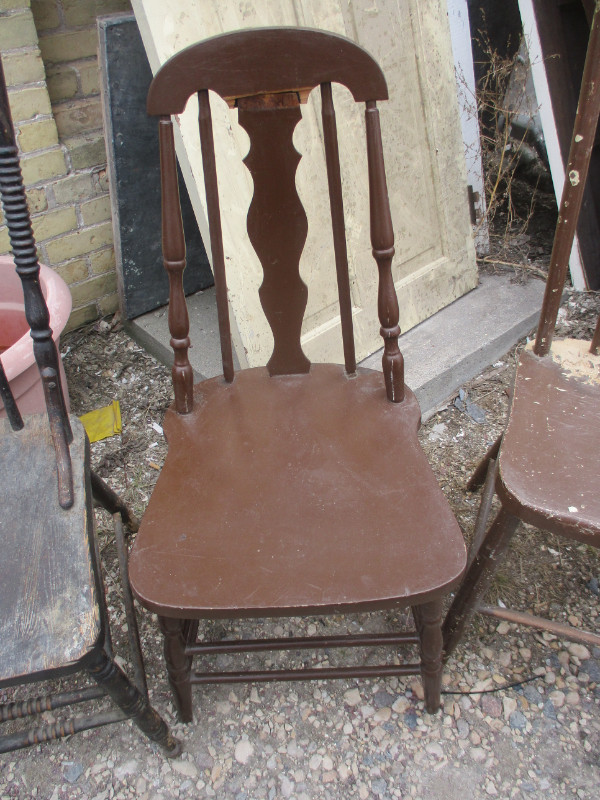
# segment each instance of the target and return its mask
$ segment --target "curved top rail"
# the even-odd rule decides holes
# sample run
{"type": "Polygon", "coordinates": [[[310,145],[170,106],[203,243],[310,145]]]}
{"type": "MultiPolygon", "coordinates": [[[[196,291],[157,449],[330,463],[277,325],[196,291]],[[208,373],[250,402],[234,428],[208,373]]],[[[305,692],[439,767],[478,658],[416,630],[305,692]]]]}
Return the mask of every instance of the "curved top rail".
{"type": "Polygon", "coordinates": [[[368,52],[354,42],[340,35],[315,29],[277,27],[249,29],[219,35],[190,46],[171,57],[155,75],[148,92],[147,109],[149,115],[168,115],[182,113],[190,96],[201,90],[210,89],[226,99],[262,94],[312,89],[322,83],[332,82],[344,84],[350,91],[356,101],[386,100],[388,96],[386,81],[380,67],[368,52]]]}

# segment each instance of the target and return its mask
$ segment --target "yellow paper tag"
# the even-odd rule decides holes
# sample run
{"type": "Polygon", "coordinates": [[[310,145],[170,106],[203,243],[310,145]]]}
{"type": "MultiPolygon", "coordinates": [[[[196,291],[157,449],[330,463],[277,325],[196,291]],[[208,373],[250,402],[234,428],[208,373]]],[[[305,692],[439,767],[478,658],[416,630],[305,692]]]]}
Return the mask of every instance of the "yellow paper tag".
{"type": "Polygon", "coordinates": [[[80,417],[82,423],[91,442],[95,442],[121,433],[122,429],[120,406],[118,401],[113,401],[110,405],[90,412],[80,417]]]}

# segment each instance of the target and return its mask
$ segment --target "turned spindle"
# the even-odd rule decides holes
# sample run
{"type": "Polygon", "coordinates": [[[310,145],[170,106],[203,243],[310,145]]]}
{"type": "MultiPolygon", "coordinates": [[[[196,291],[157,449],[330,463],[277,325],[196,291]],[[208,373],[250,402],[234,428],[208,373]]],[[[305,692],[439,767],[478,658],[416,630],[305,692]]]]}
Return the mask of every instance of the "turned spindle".
{"type": "Polygon", "coordinates": [[[398,347],[399,325],[399,308],[391,268],[394,251],[394,235],[389,205],[378,110],[375,101],[368,101],[365,107],[370,204],[370,219],[372,251],[379,270],[378,301],[378,313],[381,326],[380,332],[384,342],[384,350],[382,364],[387,395],[391,402],[400,403],[404,398],[404,368],[403,357],[398,347]]]}
{"type": "Polygon", "coordinates": [[[159,121],[159,135],[162,197],[162,234],[163,262],[169,278],[169,301],[168,320],[171,337],[170,343],[174,353],[174,361],[172,372],[176,411],[180,414],[191,413],[193,406],[193,372],[187,355],[190,344],[189,333],[189,320],[183,285],[183,274],[186,264],[186,254],[184,234],[182,225],[172,123],[170,117],[161,117],[159,121]]]}

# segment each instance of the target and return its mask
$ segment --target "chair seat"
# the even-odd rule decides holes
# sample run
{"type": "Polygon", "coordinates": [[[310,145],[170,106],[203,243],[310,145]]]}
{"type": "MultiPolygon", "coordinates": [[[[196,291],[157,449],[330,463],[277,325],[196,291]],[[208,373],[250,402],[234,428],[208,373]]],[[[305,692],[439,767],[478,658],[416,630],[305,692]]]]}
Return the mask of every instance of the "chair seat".
{"type": "Polygon", "coordinates": [[[71,448],[74,482],[74,505],[66,511],[59,506],[57,495],[56,459],[46,415],[26,417],[24,430],[12,432],[6,420],[0,420],[0,485],[2,489],[2,510],[0,514],[0,639],[2,646],[0,657],[0,685],[7,685],[18,680],[36,680],[46,677],[48,672],[73,668],[98,642],[102,631],[93,566],[91,508],[84,478],[88,447],[84,429],[75,417],[71,418],[74,440],[71,448]]]}
{"type": "Polygon", "coordinates": [[[600,547],[600,385],[594,377],[586,377],[559,363],[551,356],[540,358],[527,350],[522,353],[516,376],[512,408],[500,451],[498,492],[506,510],[532,525],[600,547]]]}
{"type": "Polygon", "coordinates": [[[462,534],[417,441],[420,407],[409,389],[402,404],[388,402],[380,373],[362,369],[351,379],[339,365],[312,365],[309,375],[269,377],[265,368],[242,371],[229,386],[219,377],[196,386],[194,412],[182,417],[169,410],[164,423],[169,445],[168,456],[144,516],[130,558],[130,579],[135,596],[147,607],[161,615],[187,618],[261,616],[373,609],[410,602],[411,606],[440,597],[459,581],[467,560],[462,534]]]}

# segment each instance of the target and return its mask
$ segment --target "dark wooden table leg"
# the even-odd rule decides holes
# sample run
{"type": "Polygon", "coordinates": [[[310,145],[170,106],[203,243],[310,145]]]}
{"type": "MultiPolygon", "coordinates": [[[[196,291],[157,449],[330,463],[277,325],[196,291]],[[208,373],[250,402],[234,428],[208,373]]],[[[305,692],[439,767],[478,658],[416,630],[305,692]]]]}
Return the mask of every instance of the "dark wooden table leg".
{"type": "Polygon", "coordinates": [[[171,735],[165,722],[150,704],[147,698],[142,695],[125,674],[103,650],[99,650],[92,657],[86,667],[91,677],[101,686],[128,718],[131,718],[144,734],[161,746],[168,757],[177,757],[181,752],[181,743],[171,735]]]}
{"type": "Polygon", "coordinates": [[[442,633],[441,628],[442,606],[441,600],[435,600],[418,607],[417,618],[418,616],[417,629],[420,635],[421,669],[426,710],[430,713],[436,713],[440,707],[442,668],[442,633]]]}
{"type": "Polygon", "coordinates": [[[447,615],[443,626],[445,659],[450,655],[458,643],[465,627],[476,609],[477,605],[488,588],[496,571],[498,564],[518,526],[519,520],[501,508],[485,537],[478,552],[475,557],[462,582],[447,615]]]}
{"type": "Polygon", "coordinates": [[[164,636],[164,652],[168,675],[179,717],[182,722],[193,722],[192,691],[190,680],[192,657],[185,654],[186,636],[189,630],[189,621],[159,616],[159,623],[164,636]]]}

